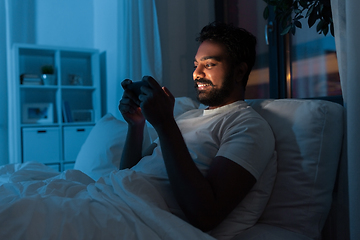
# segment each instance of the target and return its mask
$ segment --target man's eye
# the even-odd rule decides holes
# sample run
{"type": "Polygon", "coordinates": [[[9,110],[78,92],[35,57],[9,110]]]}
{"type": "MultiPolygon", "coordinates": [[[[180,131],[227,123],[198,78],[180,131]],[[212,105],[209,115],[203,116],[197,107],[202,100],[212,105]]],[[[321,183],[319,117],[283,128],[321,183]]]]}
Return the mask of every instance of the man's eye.
{"type": "Polygon", "coordinates": [[[209,63],[204,66],[208,69],[209,69],[215,66],[215,64],[209,63]]]}

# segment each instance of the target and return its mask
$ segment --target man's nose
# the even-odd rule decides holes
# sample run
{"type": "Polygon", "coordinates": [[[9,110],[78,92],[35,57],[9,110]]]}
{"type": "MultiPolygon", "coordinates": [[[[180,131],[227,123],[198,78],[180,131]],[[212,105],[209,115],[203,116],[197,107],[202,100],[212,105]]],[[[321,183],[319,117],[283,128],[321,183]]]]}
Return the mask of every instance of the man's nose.
{"type": "Polygon", "coordinates": [[[194,80],[198,79],[206,77],[205,76],[205,74],[203,70],[203,67],[199,65],[199,66],[196,67],[193,73],[193,78],[194,80]]]}

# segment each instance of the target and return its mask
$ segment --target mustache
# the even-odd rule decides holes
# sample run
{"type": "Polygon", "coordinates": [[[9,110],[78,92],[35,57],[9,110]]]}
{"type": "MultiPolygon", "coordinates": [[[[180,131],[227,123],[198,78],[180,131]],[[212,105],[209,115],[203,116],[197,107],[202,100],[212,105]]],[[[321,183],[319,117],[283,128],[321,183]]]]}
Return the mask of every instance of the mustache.
{"type": "Polygon", "coordinates": [[[211,86],[213,86],[213,83],[209,80],[202,78],[198,79],[196,79],[194,83],[194,87],[197,88],[197,84],[201,83],[203,84],[207,84],[211,86]]]}

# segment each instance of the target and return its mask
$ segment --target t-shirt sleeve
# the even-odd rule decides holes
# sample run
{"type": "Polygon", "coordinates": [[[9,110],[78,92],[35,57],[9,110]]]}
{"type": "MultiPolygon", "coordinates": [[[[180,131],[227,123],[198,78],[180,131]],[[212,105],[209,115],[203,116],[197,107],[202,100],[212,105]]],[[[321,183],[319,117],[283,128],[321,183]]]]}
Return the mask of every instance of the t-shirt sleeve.
{"type": "Polygon", "coordinates": [[[253,175],[257,179],[259,178],[273,154],[275,142],[273,134],[271,129],[267,122],[259,116],[252,117],[237,119],[230,119],[225,120],[231,122],[222,130],[219,150],[215,156],[220,156],[225,157],[239,164],[253,175]]]}

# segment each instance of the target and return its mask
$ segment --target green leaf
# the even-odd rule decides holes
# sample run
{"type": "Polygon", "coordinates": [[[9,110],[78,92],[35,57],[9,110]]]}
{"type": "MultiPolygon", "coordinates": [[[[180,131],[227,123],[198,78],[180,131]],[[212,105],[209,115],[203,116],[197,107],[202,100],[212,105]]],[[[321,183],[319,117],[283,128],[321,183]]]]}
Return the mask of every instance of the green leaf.
{"type": "Polygon", "coordinates": [[[333,37],[334,36],[335,38],[334,26],[332,21],[330,24],[330,31],[333,37]]]}
{"type": "Polygon", "coordinates": [[[287,27],[283,29],[283,31],[279,34],[283,35],[287,34],[290,30],[292,26],[290,25],[287,26],[287,27]]]}
{"type": "Polygon", "coordinates": [[[316,1],[317,5],[316,3],[313,11],[314,12],[316,13],[317,16],[319,12],[320,14],[320,4],[317,2],[316,1]]]}
{"type": "Polygon", "coordinates": [[[299,9],[294,9],[294,13],[297,14],[301,13],[302,11],[299,9]]]}
{"type": "Polygon", "coordinates": [[[270,7],[266,6],[263,13],[263,17],[266,21],[268,19],[269,15],[269,8],[270,7]]]}
{"type": "Polygon", "coordinates": [[[286,28],[289,24],[289,19],[288,21],[285,17],[284,19],[282,19],[281,23],[281,27],[284,28],[286,28]]]}
{"type": "Polygon", "coordinates": [[[291,12],[287,12],[285,16],[285,20],[289,22],[292,20],[292,16],[291,12]]]}
{"type": "Polygon", "coordinates": [[[332,14],[331,9],[332,8],[328,7],[325,6],[321,13],[322,16],[324,20],[329,21],[327,22],[331,22],[332,20],[332,14]]]}
{"type": "Polygon", "coordinates": [[[317,19],[317,16],[316,11],[312,11],[308,18],[308,25],[310,29],[315,23],[317,19]]]}
{"type": "Polygon", "coordinates": [[[314,10],[314,6],[312,5],[308,10],[306,16],[304,17],[308,18],[309,16],[313,11],[314,10]]]}
{"type": "Polygon", "coordinates": [[[295,21],[294,24],[296,27],[301,28],[302,28],[302,23],[299,21],[295,21]]]}
{"type": "Polygon", "coordinates": [[[300,0],[299,2],[300,6],[304,7],[302,8],[307,8],[308,6],[308,2],[304,0],[300,0]]]}
{"type": "Polygon", "coordinates": [[[322,20],[320,20],[316,27],[316,31],[318,32],[322,32],[321,31],[324,27],[324,21],[322,20]]]}
{"type": "Polygon", "coordinates": [[[323,34],[326,36],[329,30],[329,28],[327,24],[326,23],[322,29],[323,34]]]}

